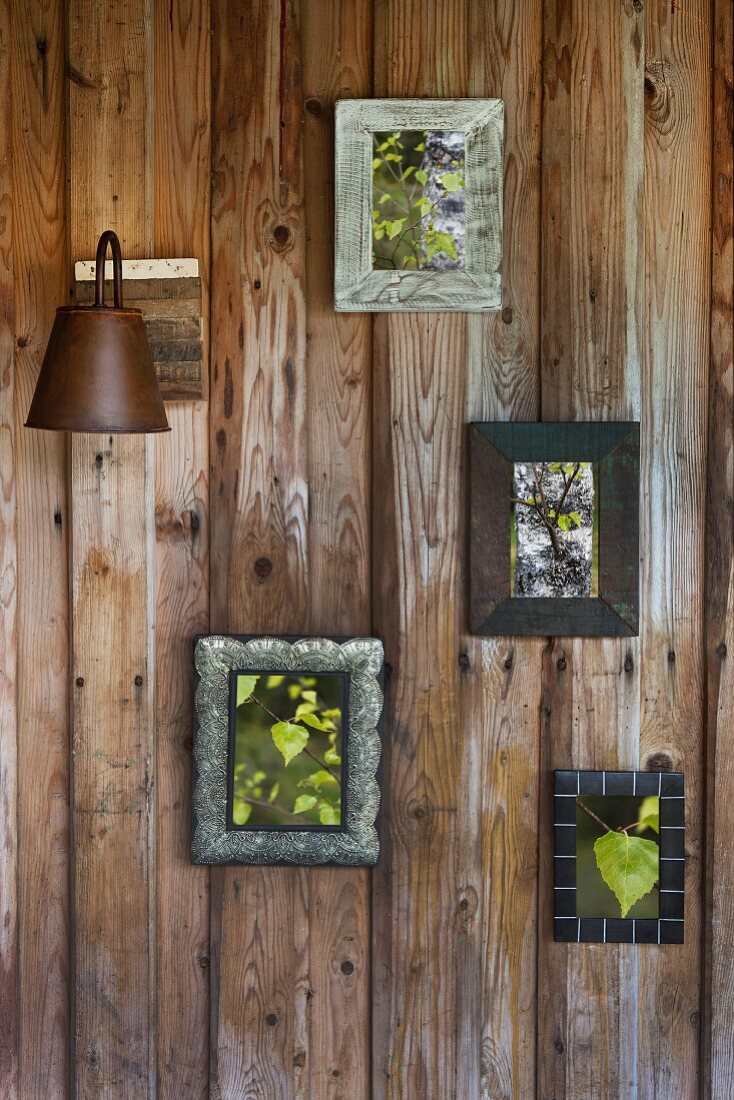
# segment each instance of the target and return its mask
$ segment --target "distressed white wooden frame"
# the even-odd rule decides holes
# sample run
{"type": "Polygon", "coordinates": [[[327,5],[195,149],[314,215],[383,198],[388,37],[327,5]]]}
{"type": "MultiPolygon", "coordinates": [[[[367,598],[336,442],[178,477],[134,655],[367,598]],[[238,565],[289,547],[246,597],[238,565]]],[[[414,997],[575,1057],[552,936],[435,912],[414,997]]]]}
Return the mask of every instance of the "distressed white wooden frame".
{"type": "Polygon", "coordinates": [[[378,99],[374,100],[343,100],[336,103],[335,308],[339,311],[483,311],[501,309],[504,103],[499,99],[424,100],[378,99]],[[465,133],[465,261],[462,270],[374,270],[372,264],[372,168],[374,131],[453,130],[465,133]]]}

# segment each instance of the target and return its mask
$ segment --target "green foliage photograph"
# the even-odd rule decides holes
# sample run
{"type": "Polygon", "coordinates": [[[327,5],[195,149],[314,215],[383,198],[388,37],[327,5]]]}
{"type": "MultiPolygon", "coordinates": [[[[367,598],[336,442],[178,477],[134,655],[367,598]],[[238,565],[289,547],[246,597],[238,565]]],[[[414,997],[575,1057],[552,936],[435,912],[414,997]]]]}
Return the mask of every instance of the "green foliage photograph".
{"type": "Polygon", "coordinates": [[[286,828],[309,826],[341,827],[343,678],[337,674],[310,673],[302,675],[238,673],[236,677],[236,718],[232,820],[236,826],[286,828]]]}
{"type": "Polygon", "coordinates": [[[582,796],[576,802],[577,917],[633,918],[659,918],[659,837],[660,831],[659,800],[657,796],[636,797],[628,796],[582,796]]]}
{"type": "Polygon", "coordinates": [[[405,130],[374,133],[372,171],[373,197],[372,221],[373,267],[380,270],[454,270],[464,267],[464,134],[459,132],[405,130]]]}

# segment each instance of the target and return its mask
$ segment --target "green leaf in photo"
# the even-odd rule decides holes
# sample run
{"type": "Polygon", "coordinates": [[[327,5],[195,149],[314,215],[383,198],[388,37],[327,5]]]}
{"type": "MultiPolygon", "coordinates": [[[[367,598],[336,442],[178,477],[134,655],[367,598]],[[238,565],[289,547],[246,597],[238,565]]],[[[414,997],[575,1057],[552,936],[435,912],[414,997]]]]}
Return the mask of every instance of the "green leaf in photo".
{"type": "Polygon", "coordinates": [[[340,812],[339,808],[324,801],[319,802],[319,820],[322,825],[339,825],[340,821],[340,812]]]}
{"type": "Polygon", "coordinates": [[[427,260],[430,262],[438,253],[443,253],[453,260],[458,259],[458,252],[454,241],[450,233],[433,230],[427,230],[425,234],[425,245],[427,260]]]}
{"type": "Polygon", "coordinates": [[[330,766],[340,766],[342,762],[341,757],[333,747],[325,751],[324,756],[325,762],[330,766]]]}
{"type": "Polygon", "coordinates": [[[281,686],[285,680],[285,675],[281,674],[270,674],[266,680],[266,686],[267,690],[274,690],[281,686]]]}
{"type": "Polygon", "coordinates": [[[616,896],[621,908],[621,915],[624,919],[633,905],[652,890],[659,877],[659,848],[657,843],[638,837],[631,837],[625,832],[609,831],[594,842],[594,851],[598,868],[604,881],[616,896]]]}
{"type": "Polygon", "coordinates": [[[647,827],[659,834],[660,830],[659,803],[659,797],[654,795],[645,797],[640,807],[638,821],[636,828],[637,833],[643,832],[647,827]]]}
{"type": "Polygon", "coordinates": [[[418,169],[415,174],[416,179],[423,187],[427,183],[428,177],[427,171],[423,169],[418,169]]]}
{"type": "Polygon", "coordinates": [[[237,675],[237,687],[236,704],[238,707],[249,699],[253,692],[259,678],[257,675],[237,675]]]}
{"type": "Polygon", "coordinates": [[[278,796],[280,789],[280,784],[276,781],[273,785],[269,794],[268,799],[268,804],[273,804],[278,796]]]}
{"type": "Polygon", "coordinates": [[[300,719],[299,720],[312,728],[324,733],[328,733],[332,726],[323,722],[319,717],[312,713],[305,713],[296,716],[300,719]]]}
{"type": "Polygon", "coordinates": [[[233,820],[235,824],[241,826],[246,824],[250,817],[252,812],[252,806],[246,801],[240,798],[235,797],[233,801],[233,820]]]}
{"type": "Polygon", "coordinates": [[[299,787],[310,787],[318,791],[324,784],[337,784],[337,780],[327,771],[323,769],[319,769],[299,782],[299,787]]]}
{"type": "Polygon", "coordinates": [[[447,172],[437,177],[440,184],[448,194],[454,193],[460,190],[463,186],[463,181],[462,176],[458,173],[447,172]]]}
{"type": "Polygon", "coordinates": [[[283,757],[286,766],[303,751],[309,740],[309,733],[302,725],[289,722],[281,721],[272,725],[271,730],[273,742],[283,757]]]}
{"type": "Polygon", "coordinates": [[[298,796],[295,801],[293,811],[294,814],[298,814],[310,811],[312,809],[316,806],[318,800],[315,795],[310,795],[304,794],[298,796]]]}

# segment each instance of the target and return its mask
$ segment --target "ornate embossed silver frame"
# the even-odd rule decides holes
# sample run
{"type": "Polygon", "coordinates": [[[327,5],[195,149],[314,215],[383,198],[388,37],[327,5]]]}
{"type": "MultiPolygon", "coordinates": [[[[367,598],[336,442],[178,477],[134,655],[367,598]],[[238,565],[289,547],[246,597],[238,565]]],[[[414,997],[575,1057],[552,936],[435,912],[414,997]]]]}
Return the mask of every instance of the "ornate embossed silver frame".
{"type": "Polygon", "coordinates": [[[383,700],[381,683],[384,657],[381,641],[370,638],[355,638],[339,641],[323,638],[245,637],[214,635],[198,638],[195,651],[196,676],[192,861],[199,864],[375,865],[379,855],[377,819],[381,797],[377,778],[381,747],[379,729],[383,700]],[[230,693],[233,672],[251,670],[278,672],[340,672],[348,675],[348,702],[345,771],[346,802],[343,829],[227,829],[227,809],[230,693]]]}

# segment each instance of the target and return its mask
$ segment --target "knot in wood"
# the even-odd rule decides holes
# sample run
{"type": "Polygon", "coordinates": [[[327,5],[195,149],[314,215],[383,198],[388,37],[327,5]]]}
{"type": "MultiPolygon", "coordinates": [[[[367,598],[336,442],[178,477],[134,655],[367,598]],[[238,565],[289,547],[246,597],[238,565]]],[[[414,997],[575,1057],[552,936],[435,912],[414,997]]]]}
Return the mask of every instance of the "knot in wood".
{"type": "Polygon", "coordinates": [[[315,117],[319,117],[321,115],[323,107],[321,102],[318,98],[311,97],[306,100],[305,104],[305,108],[308,113],[315,117]]]}
{"type": "Polygon", "coordinates": [[[271,574],[273,566],[272,565],[272,561],[266,557],[259,557],[254,564],[254,573],[261,579],[265,579],[271,574]]]}
{"type": "Polygon", "coordinates": [[[353,962],[347,959],[342,962],[340,967],[341,971],[345,976],[349,976],[353,974],[355,968],[353,962]]]}
{"type": "Polygon", "coordinates": [[[272,235],[273,240],[278,250],[284,250],[288,245],[291,238],[291,230],[284,224],[280,223],[273,228],[272,235]]]}
{"type": "Polygon", "coordinates": [[[272,1027],[277,1025],[278,1021],[278,1017],[276,1013],[270,1011],[265,1017],[265,1021],[267,1025],[272,1027]]]}
{"type": "Polygon", "coordinates": [[[505,324],[511,324],[513,320],[513,309],[509,306],[505,306],[502,310],[501,314],[502,320],[505,324]]]}
{"type": "Polygon", "coordinates": [[[726,644],[722,640],[716,648],[716,654],[719,659],[723,660],[727,655],[727,648],[726,644]]]}
{"type": "Polygon", "coordinates": [[[567,667],[567,664],[565,656],[561,656],[557,662],[557,669],[560,671],[565,671],[567,667]]]}
{"type": "Polygon", "coordinates": [[[672,770],[673,762],[671,757],[666,752],[657,752],[648,757],[645,766],[646,770],[656,772],[662,772],[672,770]]]}

